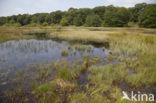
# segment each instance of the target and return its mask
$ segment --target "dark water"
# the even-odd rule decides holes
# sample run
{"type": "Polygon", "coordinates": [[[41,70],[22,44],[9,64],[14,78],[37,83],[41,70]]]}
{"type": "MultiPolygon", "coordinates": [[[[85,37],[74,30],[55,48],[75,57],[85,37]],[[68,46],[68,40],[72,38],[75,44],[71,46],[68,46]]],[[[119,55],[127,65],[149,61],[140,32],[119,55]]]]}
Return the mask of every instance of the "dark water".
{"type": "MultiPolygon", "coordinates": [[[[87,45],[81,44],[72,43],[65,41],[43,40],[29,39],[31,40],[17,40],[19,41],[14,40],[8,41],[4,43],[0,44],[0,101],[1,103],[1,98],[5,99],[4,93],[8,90],[9,91],[10,89],[13,90],[16,88],[16,85],[12,82],[15,76],[18,71],[23,70],[27,72],[23,72],[19,75],[24,75],[28,73],[30,77],[34,75],[33,71],[32,66],[38,67],[43,64],[49,63],[51,64],[57,60],[61,60],[60,61],[64,59],[68,61],[68,62],[72,64],[77,61],[79,60],[83,60],[83,56],[87,54],[89,54],[91,58],[95,58],[93,57],[99,58],[100,61],[95,65],[104,65],[110,62],[112,63],[116,63],[120,62],[116,59],[112,61],[109,60],[108,57],[110,53],[109,49],[102,49],[102,47],[97,47],[96,45],[86,44],[87,45]],[[85,46],[85,50],[84,51],[80,51],[76,50],[76,45],[81,45],[85,46]],[[68,52],[68,56],[62,56],[61,53],[64,49],[68,52]],[[91,51],[87,51],[88,46],[89,47],[93,48],[92,49],[91,51]],[[69,45],[71,49],[69,49],[69,45]]],[[[87,82],[88,80],[88,72],[86,71],[80,74],[80,78],[78,79],[78,83],[80,86],[87,82]]],[[[26,91],[27,98],[31,98],[31,90],[29,90],[28,83],[30,83],[30,86],[33,81],[29,80],[28,81],[23,80],[22,83],[23,83],[24,91],[26,91]]],[[[129,87],[123,83],[121,87],[126,87],[126,91],[129,87]]],[[[133,70],[129,72],[133,74],[133,70]]],[[[33,103],[33,97],[31,101],[33,103]]],[[[150,91],[152,90],[151,88],[150,91]]]]}
{"type": "Polygon", "coordinates": [[[49,61],[54,61],[59,59],[66,58],[67,60],[68,61],[73,62],[76,60],[81,59],[83,55],[88,54],[92,56],[99,57],[104,57],[108,55],[109,52],[106,48],[104,52],[101,48],[98,48],[92,46],[94,45],[85,45],[88,46],[93,47],[95,49],[91,52],[87,52],[87,50],[86,50],[83,52],[76,51],[76,55],[73,55],[73,51],[75,50],[74,46],[78,44],[69,44],[69,43],[64,41],[60,42],[49,40],[36,40],[33,39],[29,40],[9,41],[2,44],[0,44],[0,71],[3,71],[3,69],[7,69],[24,67],[32,63],[42,62],[49,61]],[[65,49],[67,50],[69,54],[67,57],[63,57],[61,56],[61,52],[64,48],[65,49]],[[72,45],[70,46],[74,49],[72,51],[68,50],[68,45],[72,45]]]}
{"type": "MultiPolygon", "coordinates": [[[[78,60],[82,60],[83,59],[83,55],[89,54],[92,57],[96,57],[100,58],[100,64],[105,64],[110,61],[108,61],[107,57],[109,54],[109,50],[107,49],[103,50],[100,48],[93,45],[83,45],[87,48],[88,47],[90,47],[94,49],[91,51],[87,51],[87,49],[84,50],[86,51],[79,51],[75,49],[76,44],[77,45],[81,45],[82,44],[69,43],[65,41],[61,41],[45,40],[38,40],[33,39],[29,40],[17,40],[19,41],[14,40],[8,41],[4,43],[0,44],[0,92],[1,92],[5,89],[10,88],[11,84],[9,84],[9,80],[10,80],[15,76],[16,72],[23,69],[28,69],[29,71],[30,65],[36,65],[43,64],[47,62],[53,62],[57,60],[67,59],[66,60],[71,64],[78,60]],[[68,52],[68,56],[62,56],[61,53],[63,49],[66,49],[68,52]],[[72,50],[70,50],[68,49],[69,45],[71,46],[72,50]],[[74,55],[74,50],[77,53],[75,54],[74,55]]],[[[82,77],[83,79],[83,74],[82,77]]]]}

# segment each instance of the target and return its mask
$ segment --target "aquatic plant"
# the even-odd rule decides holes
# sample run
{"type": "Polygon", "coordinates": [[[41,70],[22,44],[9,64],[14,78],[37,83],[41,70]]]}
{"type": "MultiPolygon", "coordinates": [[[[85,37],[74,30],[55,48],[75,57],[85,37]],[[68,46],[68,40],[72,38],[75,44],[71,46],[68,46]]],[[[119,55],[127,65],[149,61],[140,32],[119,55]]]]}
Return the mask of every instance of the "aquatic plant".
{"type": "Polygon", "coordinates": [[[37,79],[42,80],[40,81],[45,81],[49,78],[47,77],[50,77],[51,73],[52,75],[51,69],[52,68],[48,67],[42,66],[44,67],[40,67],[38,71],[38,75],[37,79]]]}
{"type": "Polygon", "coordinates": [[[58,102],[56,103],[61,102],[65,102],[67,100],[67,96],[69,96],[65,93],[69,93],[78,87],[74,84],[69,82],[70,81],[65,81],[61,79],[56,79],[54,80],[49,83],[39,85],[41,86],[36,87],[34,91],[33,90],[33,94],[37,97],[35,98],[38,98],[38,102],[41,103],[45,103],[58,102]]]}
{"type": "Polygon", "coordinates": [[[95,49],[91,46],[87,46],[87,52],[93,52],[94,50],[95,49]]]}
{"type": "Polygon", "coordinates": [[[95,64],[100,61],[100,58],[98,57],[94,57],[93,60],[94,65],[95,64]]]}
{"type": "Polygon", "coordinates": [[[72,50],[72,46],[70,45],[68,45],[68,50],[72,50]]]}
{"type": "Polygon", "coordinates": [[[66,49],[64,49],[61,51],[61,55],[64,56],[68,56],[68,51],[67,53],[66,49]]]}
{"type": "Polygon", "coordinates": [[[75,49],[73,53],[74,55],[75,57],[76,55],[76,51],[75,49]]]}
{"type": "Polygon", "coordinates": [[[79,51],[83,51],[81,52],[85,51],[86,47],[85,45],[81,45],[79,44],[75,46],[75,49],[79,51]]]}
{"type": "Polygon", "coordinates": [[[68,99],[69,103],[88,103],[88,98],[86,94],[84,93],[74,93],[70,95],[69,94],[68,99]]]}
{"type": "Polygon", "coordinates": [[[108,58],[108,60],[112,61],[116,59],[118,57],[111,55],[109,55],[108,58]]]}
{"type": "Polygon", "coordinates": [[[56,69],[56,70],[60,68],[60,61],[58,60],[57,59],[54,63],[54,69],[56,69]]]}
{"type": "Polygon", "coordinates": [[[71,73],[71,70],[67,68],[62,68],[64,69],[59,69],[57,72],[57,76],[58,78],[62,78],[63,80],[67,80],[72,81],[73,79],[73,77],[71,73]]]}
{"type": "Polygon", "coordinates": [[[12,103],[14,103],[16,98],[16,93],[13,91],[9,91],[7,94],[11,102],[12,103]]]}
{"type": "Polygon", "coordinates": [[[104,51],[106,48],[104,47],[100,48],[104,51]]]}

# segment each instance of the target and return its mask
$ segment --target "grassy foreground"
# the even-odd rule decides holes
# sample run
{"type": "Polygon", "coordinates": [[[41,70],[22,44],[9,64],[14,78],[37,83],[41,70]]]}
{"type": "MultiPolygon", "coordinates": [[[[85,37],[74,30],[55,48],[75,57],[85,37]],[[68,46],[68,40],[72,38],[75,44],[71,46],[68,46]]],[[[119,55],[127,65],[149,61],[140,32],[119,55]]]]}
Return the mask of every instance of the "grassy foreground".
{"type": "MultiPolygon", "coordinates": [[[[117,59],[120,61],[119,65],[110,63],[102,66],[95,65],[98,61],[98,57],[92,60],[88,54],[83,57],[82,63],[76,63],[72,65],[72,66],[68,64],[68,61],[57,61],[51,66],[46,65],[40,68],[38,74],[39,82],[35,83],[33,87],[32,93],[37,99],[39,103],[52,103],[50,102],[59,103],[132,103],[131,101],[121,100],[123,87],[122,86],[123,82],[127,85],[126,90],[130,91],[131,90],[148,90],[148,88],[156,89],[155,85],[156,85],[156,33],[156,29],[132,28],[98,28],[76,27],[37,27],[29,28],[25,27],[13,28],[8,28],[0,28],[0,42],[2,42],[13,39],[29,38],[33,38],[37,35],[42,34],[49,38],[54,39],[82,42],[85,43],[92,43],[103,44],[107,42],[109,43],[110,54],[108,59],[111,60],[117,59]],[[80,76],[82,72],[88,71],[87,83],[81,86],[78,85],[77,81],[80,76]],[[51,69],[53,69],[57,72],[55,77],[51,82],[47,81],[51,73],[51,69]]],[[[63,56],[67,56],[69,54],[63,49],[62,54],[63,56]]],[[[79,50],[83,50],[82,45],[76,48],[79,50]]]]}

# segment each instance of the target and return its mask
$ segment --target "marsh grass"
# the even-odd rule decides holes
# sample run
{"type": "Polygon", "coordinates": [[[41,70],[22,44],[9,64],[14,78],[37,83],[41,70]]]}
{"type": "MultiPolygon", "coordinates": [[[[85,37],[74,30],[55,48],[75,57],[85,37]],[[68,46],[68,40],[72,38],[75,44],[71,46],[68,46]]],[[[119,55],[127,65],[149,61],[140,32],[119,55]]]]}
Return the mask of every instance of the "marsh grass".
{"type": "Polygon", "coordinates": [[[70,45],[68,45],[68,50],[72,50],[72,46],[70,45]]]}
{"type": "MultiPolygon", "coordinates": [[[[104,43],[109,42],[109,48],[110,52],[108,57],[110,62],[105,65],[97,66],[99,65],[93,65],[100,61],[98,57],[93,58],[89,55],[84,55],[83,59],[73,65],[69,64],[66,60],[60,61],[56,61],[53,68],[48,68],[42,67],[44,68],[39,69],[38,74],[40,79],[44,81],[44,83],[38,83],[34,88],[33,94],[35,95],[39,103],[46,103],[57,102],[55,103],[64,102],[69,102],[77,103],[75,102],[88,103],[130,103],[127,101],[121,101],[121,95],[122,91],[120,85],[125,81],[131,88],[126,89],[136,88],[135,89],[143,87],[155,86],[156,82],[155,75],[156,77],[156,71],[155,69],[156,65],[155,60],[156,62],[156,36],[146,32],[149,31],[156,33],[154,29],[134,28],[96,28],[78,27],[80,28],[72,27],[62,27],[61,30],[56,27],[46,27],[48,28],[38,27],[31,28],[25,27],[21,28],[1,28],[0,35],[0,42],[3,42],[7,40],[23,38],[24,37],[22,33],[48,32],[49,38],[53,38],[72,41],[77,41],[83,43],[102,43],[104,46],[104,43]],[[88,73],[88,81],[84,89],[82,89],[78,86],[77,81],[80,76],[80,72],[87,69],[88,73]],[[52,74],[50,69],[54,69],[56,73],[55,77],[50,81],[46,81],[48,77],[52,74]],[[120,62],[116,64],[112,64],[113,59],[118,59],[120,62]],[[133,69],[136,73],[130,74],[127,68],[133,69]]],[[[78,51],[82,51],[82,52],[86,51],[91,52],[93,49],[84,45],[76,45],[74,51],[74,55],[78,51]]],[[[64,56],[68,56],[68,51],[65,49],[60,53],[64,56]]],[[[17,77],[17,81],[21,81],[21,79],[17,77]]],[[[68,45],[68,50],[72,49],[68,45]]],[[[11,98],[15,98],[13,94],[11,98]]],[[[105,50],[105,47],[102,49],[105,50]]],[[[14,101],[14,99],[11,100],[14,101]]]]}
{"type": "Polygon", "coordinates": [[[94,47],[90,46],[87,46],[87,52],[93,52],[94,51],[94,47]]]}
{"type": "Polygon", "coordinates": [[[58,79],[59,78],[63,78],[61,79],[72,81],[74,79],[70,70],[71,69],[65,68],[61,69],[57,72],[58,79]]]}
{"type": "Polygon", "coordinates": [[[71,103],[88,103],[88,98],[86,94],[84,93],[73,93],[75,94],[70,94],[72,95],[68,96],[68,98],[70,102],[71,103]]]}
{"type": "Polygon", "coordinates": [[[84,52],[86,50],[86,46],[84,45],[79,44],[75,46],[75,48],[76,50],[84,52]]]}
{"type": "Polygon", "coordinates": [[[68,51],[65,49],[64,48],[61,52],[61,55],[64,56],[68,56],[68,51]]]}
{"type": "Polygon", "coordinates": [[[100,58],[98,57],[94,57],[93,60],[94,65],[95,64],[99,62],[100,60],[100,58]]]}
{"type": "Polygon", "coordinates": [[[39,73],[38,72],[38,77],[37,77],[40,81],[44,81],[48,80],[48,77],[50,77],[52,73],[51,68],[49,67],[40,67],[38,71],[39,73]]]}
{"type": "Polygon", "coordinates": [[[22,103],[26,103],[27,101],[26,96],[22,88],[18,87],[20,88],[17,88],[13,91],[8,92],[7,97],[8,95],[8,100],[7,98],[6,102],[15,103],[20,101],[22,103]]]}
{"type": "Polygon", "coordinates": [[[76,51],[75,49],[73,53],[74,55],[75,57],[76,55],[76,51]]]}
{"type": "Polygon", "coordinates": [[[0,43],[3,42],[8,41],[6,40],[17,39],[21,38],[20,32],[21,34],[21,32],[15,28],[7,28],[1,27],[0,30],[0,43]]]}
{"type": "Polygon", "coordinates": [[[71,91],[75,91],[73,90],[77,89],[76,78],[79,74],[79,70],[77,69],[72,70],[70,65],[68,64],[66,60],[61,60],[63,61],[57,61],[53,64],[55,64],[54,67],[55,71],[56,69],[56,75],[51,82],[41,84],[34,86],[34,90],[33,93],[36,97],[37,98],[39,103],[43,103],[44,102],[49,103],[53,101],[54,102],[66,102],[68,97],[69,94],[70,96],[71,91]]]}

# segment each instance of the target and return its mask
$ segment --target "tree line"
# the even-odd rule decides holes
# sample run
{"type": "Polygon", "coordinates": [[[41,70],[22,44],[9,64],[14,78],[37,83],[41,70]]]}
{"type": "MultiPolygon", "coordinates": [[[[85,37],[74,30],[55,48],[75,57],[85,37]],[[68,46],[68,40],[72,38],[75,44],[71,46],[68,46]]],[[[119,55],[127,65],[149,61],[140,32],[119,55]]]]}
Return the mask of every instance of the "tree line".
{"type": "Polygon", "coordinates": [[[110,27],[120,27],[137,24],[138,25],[141,27],[154,28],[156,28],[156,4],[152,4],[140,3],[141,4],[137,4],[133,7],[128,8],[122,7],[114,7],[113,5],[105,6],[99,6],[92,9],[88,8],[83,8],[77,9],[75,8],[71,8],[67,11],[57,11],[49,13],[37,13],[32,15],[26,14],[20,15],[15,15],[4,17],[0,17],[0,26],[36,26],[40,25],[44,26],[53,25],[59,25],[66,26],[70,25],[83,26],[90,26],[97,27],[101,26],[110,27]]]}

